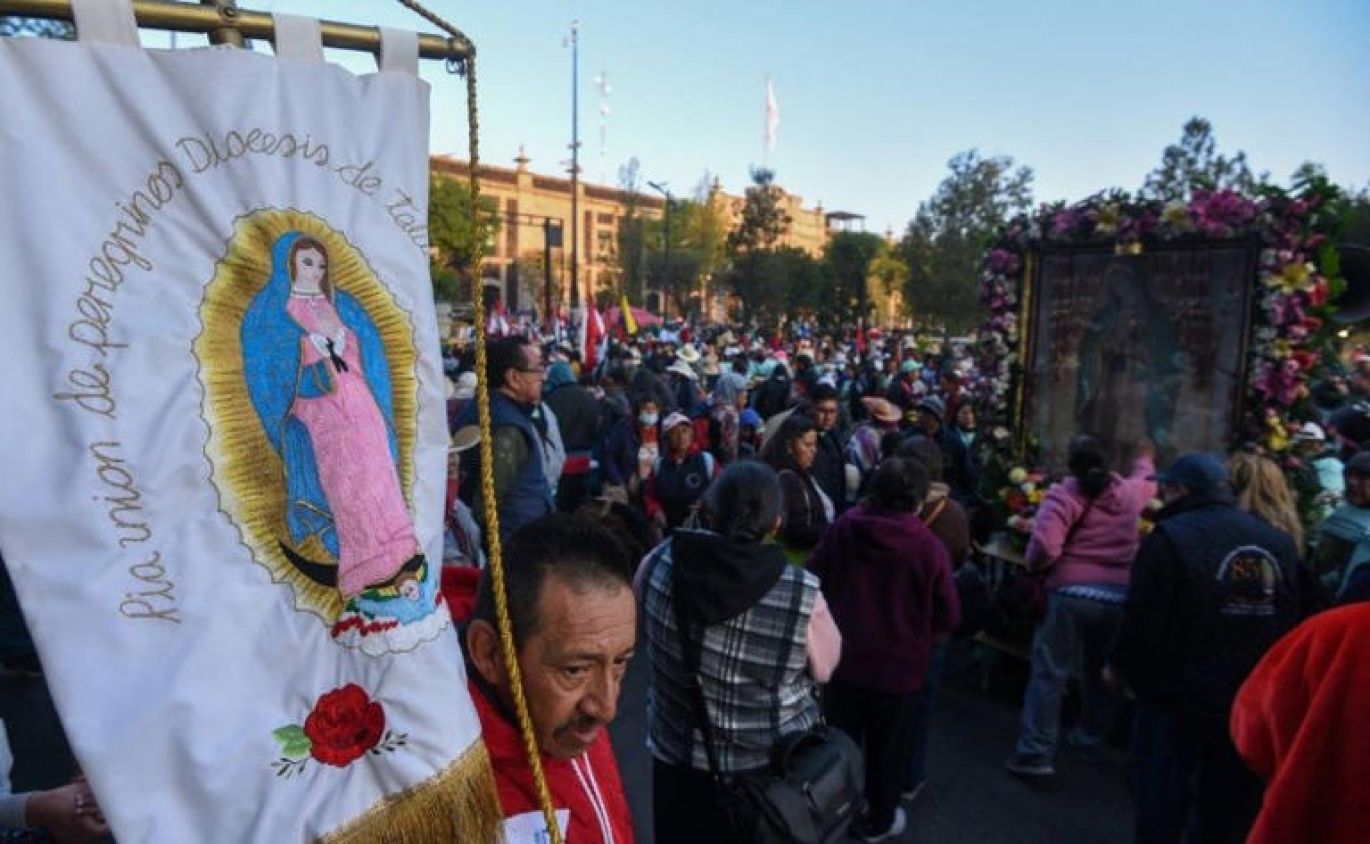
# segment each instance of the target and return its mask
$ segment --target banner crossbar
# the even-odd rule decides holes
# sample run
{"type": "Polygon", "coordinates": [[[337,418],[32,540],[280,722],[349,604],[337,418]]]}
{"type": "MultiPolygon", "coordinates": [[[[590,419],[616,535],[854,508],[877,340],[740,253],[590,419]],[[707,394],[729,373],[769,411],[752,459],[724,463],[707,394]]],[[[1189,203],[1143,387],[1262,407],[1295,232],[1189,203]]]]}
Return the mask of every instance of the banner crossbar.
{"type": "MultiPolygon", "coordinates": [[[[272,40],[274,36],[274,19],[270,13],[240,9],[230,3],[221,2],[210,5],[162,0],[133,0],[135,18],[140,28],[205,34],[209,35],[233,29],[244,38],[272,40]]],[[[320,27],[323,46],[377,54],[380,49],[380,30],[376,27],[321,19],[320,27]]],[[[71,0],[0,0],[0,14],[34,18],[73,21],[71,0]]],[[[419,33],[419,53],[421,58],[446,60],[452,63],[464,63],[473,53],[471,42],[464,37],[448,37],[419,33]]]]}

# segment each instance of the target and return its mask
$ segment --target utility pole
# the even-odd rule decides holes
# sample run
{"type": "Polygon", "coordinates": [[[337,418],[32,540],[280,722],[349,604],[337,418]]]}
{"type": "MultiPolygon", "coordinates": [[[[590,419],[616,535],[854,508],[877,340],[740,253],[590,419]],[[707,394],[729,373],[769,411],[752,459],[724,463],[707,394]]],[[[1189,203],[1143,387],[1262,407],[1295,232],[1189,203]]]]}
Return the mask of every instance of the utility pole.
{"type": "Polygon", "coordinates": [[[579,247],[580,243],[579,230],[578,194],[579,174],[578,155],[580,146],[578,127],[578,20],[572,20],[570,42],[572,53],[572,96],[571,191],[571,274],[570,305],[573,315],[579,306],[579,247]]]}
{"type": "Polygon", "coordinates": [[[549,217],[543,220],[544,248],[543,264],[544,274],[544,318],[549,334],[554,333],[555,329],[553,318],[551,259],[552,237],[552,222],[549,217]]]}

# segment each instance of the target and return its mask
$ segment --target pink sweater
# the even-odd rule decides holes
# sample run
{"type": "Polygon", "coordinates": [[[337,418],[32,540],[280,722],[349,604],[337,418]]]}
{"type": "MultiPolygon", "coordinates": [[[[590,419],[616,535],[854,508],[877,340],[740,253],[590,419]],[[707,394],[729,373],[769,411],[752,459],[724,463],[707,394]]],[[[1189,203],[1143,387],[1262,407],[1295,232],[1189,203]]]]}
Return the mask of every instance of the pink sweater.
{"type": "Polygon", "coordinates": [[[1026,555],[1027,565],[1035,571],[1051,568],[1046,584],[1048,589],[1077,584],[1108,584],[1126,586],[1129,582],[1130,568],[1139,545],[1138,522],[1141,512],[1156,493],[1156,483],[1147,479],[1155,473],[1151,455],[1139,456],[1128,479],[1114,473],[1109,488],[1099,495],[1070,540],[1069,548],[1062,548],[1071,527],[1084,513],[1087,503],[1075,478],[1071,477],[1052,486],[1046,494],[1036,516],[1026,555]]]}

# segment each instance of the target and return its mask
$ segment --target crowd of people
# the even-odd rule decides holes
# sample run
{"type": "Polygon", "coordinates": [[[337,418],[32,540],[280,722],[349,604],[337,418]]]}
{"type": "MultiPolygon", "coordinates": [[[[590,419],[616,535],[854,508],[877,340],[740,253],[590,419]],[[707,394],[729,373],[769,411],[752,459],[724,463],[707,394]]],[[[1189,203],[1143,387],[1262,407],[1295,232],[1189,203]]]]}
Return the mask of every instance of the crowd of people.
{"type": "MultiPolygon", "coordinates": [[[[762,819],[737,784],[766,771],[782,738],[826,724],[849,735],[863,752],[864,795],[849,834],[866,842],[898,839],[929,776],[928,746],[950,642],[976,632],[977,550],[999,526],[984,479],[985,435],[966,381],[973,371],[972,348],[953,342],[930,347],[901,336],[860,348],[852,339],[750,338],[724,330],[704,337],[676,334],[618,342],[592,367],[570,348],[521,336],[491,339],[488,350],[490,466],[483,465],[470,350],[447,358],[450,449],[442,587],[460,627],[469,686],[494,768],[509,840],[544,840],[538,788],[516,723],[513,681],[502,660],[487,554],[493,531],[502,538],[509,612],[541,769],[567,841],[630,842],[636,829],[651,828],[657,842],[750,841],[762,819]],[[632,659],[648,661],[646,746],[653,760],[653,818],[633,820],[606,727],[616,716],[625,674],[632,659]],[[499,525],[490,524],[483,496],[491,489],[499,525]]],[[[1314,390],[1325,413],[1298,433],[1295,482],[1314,485],[1314,530],[1299,509],[1289,469],[1258,448],[1181,455],[1158,470],[1151,445],[1138,442],[1126,475],[1109,465],[1107,445],[1081,431],[1034,516],[1018,582],[1039,597],[1017,742],[1005,750],[1007,774],[1038,781],[1054,777],[1067,695],[1080,696],[1066,744],[1088,761],[1128,722],[1136,843],[1362,841],[1370,763],[1348,752],[1370,684],[1360,653],[1369,637],[1370,531],[1370,361],[1361,361],[1344,380],[1314,390]]],[[[54,791],[0,798],[0,826],[46,826],[52,841],[87,841],[106,833],[94,795],[79,781],[54,791]]],[[[30,656],[9,647],[5,667],[30,656]]]]}
{"type": "MultiPolygon", "coordinates": [[[[509,568],[581,572],[592,558],[612,559],[613,576],[590,577],[605,596],[633,589],[614,630],[626,633],[642,617],[640,655],[650,662],[647,745],[654,762],[652,830],[660,841],[749,840],[757,815],[730,785],[766,769],[777,740],[823,721],[852,735],[864,752],[865,800],[850,833],[866,842],[897,839],[928,775],[927,742],[950,638],[973,630],[960,605],[977,599],[974,548],[998,526],[982,480],[983,432],[963,379],[973,371],[972,349],[953,343],[930,347],[897,336],[861,350],[851,341],[738,337],[730,330],[693,338],[688,327],[681,333],[620,343],[594,367],[583,367],[574,350],[515,336],[492,341],[489,350],[494,474],[500,533],[519,539],[593,524],[606,531],[601,543],[552,542],[536,560],[510,550],[509,568]]],[[[1360,599],[1370,578],[1370,451],[1370,362],[1358,362],[1344,383],[1319,385],[1325,416],[1301,430],[1297,443],[1323,524],[1305,535],[1286,467],[1256,446],[1230,455],[1184,454],[1157,473],[1151,445],[1139,442],[1128,474],[1113,472],[1105,445],[1083,431],[1071,444],[1066,470],[1047,492],[1032,524],[1023,571],[1044,599],[1033,637],[1018,740],[1004,764],[1009,773],[1032,780],[1053,777],[1065,697],[1075,682],[1081,704],[1067,743],[1087,760],[1097,755],[1127,709],[1137,842],[1271,842],[1306,819],[1328,841],[1357,841],[1356,790],[1289,781],[1284,764],[1315,765],[1313,750],[1292,754],[1279,741],[1300,729],[1325,736],[1335,725],[1300,722],[1273,704],[1292,670],[1261,662],[1292,629],[1311,642],[1323,623],[1344,631],[1366,615],[1325,609],[1360,599]],[[1260,691],[1242,688],[1249,675],[1263,679],[1260,691]]],[[[614,764],[602,728],[612,717],[631,641],[614,639],[575,684],[584,700],[557,726],[577,741],[541,744],[553,765],[580,758],[598,770],[614,764]]],[[[470,372],[455,358],[457,390],[449,406],[458,455],[447,526],[453,562],[484,532],[470,372]]],[[[622,841],[626,803],[595,793],[618,776],[607,769],[598,777],[569,778],[557,805],[589,807],[602,840],[622,841]]],[[[508,700],[498,695],[481,717],[508,718],[508,700]]],[[[505,804],[506,813],[528,809],[523,799],[505,804]]],[[[530,618],[556,611],[532,602],[530,618]]],[[[1327,710],[1319,718],[1349,718],[1349,712],[1327,710]]]]}

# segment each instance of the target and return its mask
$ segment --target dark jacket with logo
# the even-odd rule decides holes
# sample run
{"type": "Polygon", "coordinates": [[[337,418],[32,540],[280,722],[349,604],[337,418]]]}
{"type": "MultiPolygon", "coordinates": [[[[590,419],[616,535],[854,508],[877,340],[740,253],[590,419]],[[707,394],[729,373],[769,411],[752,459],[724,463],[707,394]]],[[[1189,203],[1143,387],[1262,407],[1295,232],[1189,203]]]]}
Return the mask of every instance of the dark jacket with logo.
{"type": "Polygon", "coordinates": [[[1301,614],[1297,555],[1292,538],[1255,516],[1238,509],[1226,493],[1188,494],[1160,511],[1155,531],[1144,540],[1133,567],[1124,620],[1114,649],[1113,662],[1141,699],[1177,707],[1194,716],[1226,719],[1239,685],[1271,645],[1296,624],[1301,614]]]}

